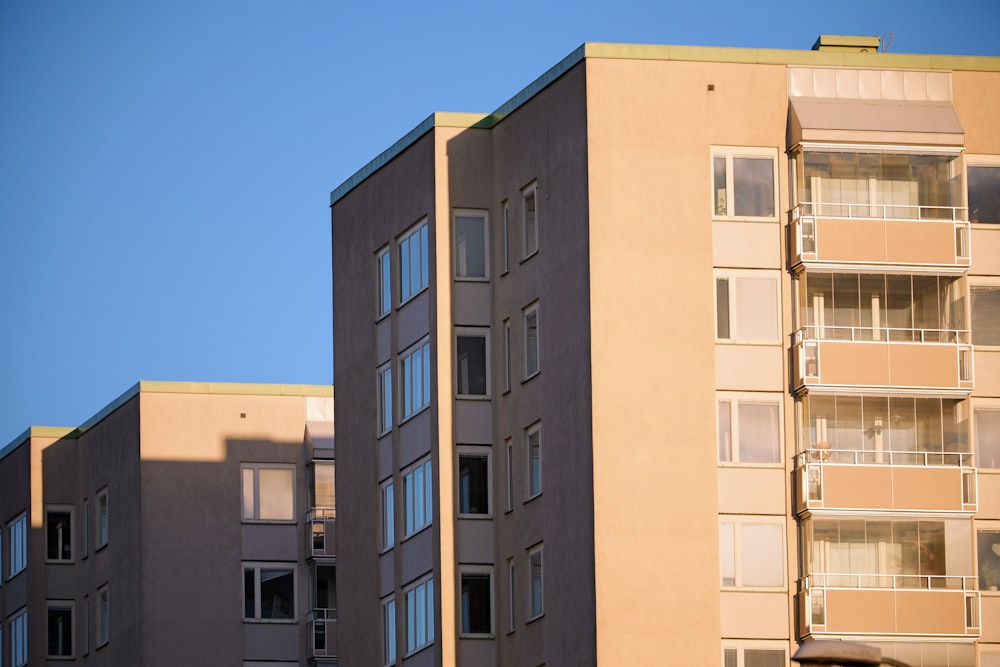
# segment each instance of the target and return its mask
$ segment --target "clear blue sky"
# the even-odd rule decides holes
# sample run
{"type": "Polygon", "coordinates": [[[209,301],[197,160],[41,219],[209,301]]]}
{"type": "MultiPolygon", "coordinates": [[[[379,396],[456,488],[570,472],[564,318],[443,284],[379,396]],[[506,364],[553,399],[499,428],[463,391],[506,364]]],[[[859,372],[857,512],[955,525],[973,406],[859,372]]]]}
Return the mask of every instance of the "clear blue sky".
{"type": "Polygon", "coordinates": [[[1000,3],[995,0],[903,0],[826,3],[669,0],[481,3],[323,0],[175,0],[168,2],[37,0],[1,0],[0,5],[0,448],[30,425],[79,425],[139,379],[244,382],[329,383],[333,379],[329,192],[434,111],[490,112],[585,41],[808,49],[819,33],[895,35],[892,52],[1000,55],[1000,3]]]}

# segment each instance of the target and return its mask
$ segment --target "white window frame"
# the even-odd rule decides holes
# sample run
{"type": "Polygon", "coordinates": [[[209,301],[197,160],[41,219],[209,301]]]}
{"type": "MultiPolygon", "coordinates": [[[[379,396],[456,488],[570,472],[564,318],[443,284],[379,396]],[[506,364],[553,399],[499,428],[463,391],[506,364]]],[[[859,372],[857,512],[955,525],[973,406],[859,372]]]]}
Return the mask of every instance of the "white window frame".
{"type": "Polygon", "coordinates": [[[433,524],[433,467],[430,457],[426,457],[402,472],[403,491],[403,541],[427,528],[433,524]]]}
{"type": "Polygon", "coordinates": [[[455,390],[455,398],[463,400],[488,400],[491,396],[491,344],[489,327],[455,327],[455,373],[453,378],[455,390]],[[458,373],[460,372],[458,356],[458,338],[482,338],[484,342],[485,393],[481,394],[471,393],[459,393],[458,373]]]}
{"type": "Polygon", "coordinates": [[[453,273],[455,281],[482,282],[488,282],[490,278],[490,253],[489,230],[488,212],[484,210],[472,209],[455,209],[452,217],[454,245],[453,258],[453,273]],[[461,259],[458,235],[458,218],[480,220],[482,226],[484,261],[484,274],[480,276],[467,275],[460,270],[461,259]]]}
{"type": "Polygon", "coordinates": [[[506,493],[507,491],[506,513],[512,512],[514,508],[515,491],[514,490],[514,463],[513,440],[510,436],[505,439],[506,461],[506,493]]]}
{"type": "Polygon", "coordinates": [[[25,511],[9,522],[7,531],[8,537],[8,580],[13,578],[18,574],[26,569],[27,565],[28,532],[27,527],[27,515],[25,511]]]}
{"type": "Polygon", "coordinates": [[[75,562],[75,550],[74,537],[76,533],[75,518],[75,508],[71,505],[45,505],[45,547],[46,563],[55,564],[71,564],[75,562]],[[70,554],[70,558],[49,558],[49,513],[69,513],[69,526],[67,530],[67,536],[69,540],[70,554]]]}
{"type": "Polygon", "coordinates": [[[399,281],[400,288],[399,306],[401,307],[428,288],[429,282],[429,231],[427,219],[424,218],[401,235],[398,240],[399,272],[400,276],[399,281]],[[414,242],[418,243],[417,258],[420,264],[417,270],[418,285],[411,285],[412,271],[410,266],[412,257],[411,247],[414,242]]]}
{"type": "Polygon", "coordinates": [[[292,464],[272,463],[241,463],[241,507],[243,523],[290,524],[296,523],[297,493],[296,466],[292,464]],[[291,483],[290,487],[292,492],[290,514],[287,518],[261,518],[260,474],[261,470],[290,472],[291,478],[291,483]],[[250,472],[250,491],[252,495],[252,511],[248,517],[247,508],[247,486],[248,476],[250,472]]]}
{"type": "MultiPolygon", "coordinates": [[[[717,462],[720,466],[761,467],[784,467],[784,433],[783,394],[775,392],[721,392],[716,393],[717,429],[723,417],[723,402],[728,401],[729,405],[730,440],[729,444],[730,456],[729,460],[722,460],[721,451],[717,451],[717,462]],[[777,460],[772,462],[762,462],[742,461],[740,457],[740,413],[739,408],[740,404],[773,404],[777,406],[777,421],[778,443],[777,460]]],[[[722,434],[720,428],[717,432],[717,450],[722,447],[722,434]]]]}
{"type": "Polygon", "coordinates": [[[503,389],[504,393],[510,392],[511,387],[512,370],[511,359],[511,326],[509,318],[505,318],[503,322],[504,342],[503,340],[504,350],[503,360],[504,364],[504,384],[503,389]]]}
{"type": "Polygon", "coordinates": [[[711,214],[713,220],[734,220],[775,222],[779,220],[778,197],[779,184],[778,171],[778,149],[771,147],[712,146],[710,153],[709,168],[709,181],[711,185],[711,214]],[[733,163],[733,157],[770,159],[772,166],[772,201],[771,206],[774,213],[769,216],[736,216],[735,211],[735,181],[733,163]],[[726,213],[720,213],[718,203],[716,199],[715,178],[715,157],[724,157],[726,162],[726,213]]]}
{"type": "Polygon", "coordinates": [[[540,373],[541,362],[540,359],[540,328],[539,305],[537,300],[522,310],[522,320],[524,332],[524,357],[525,361],[524,374],[524,380],[527,381],[540,373]],[[535,367],[531,368],[531,353],[532,343],[529,336],[529,319],[533,317],[535,324],[534,355],[535,367]]]}
{"type": "Polygon", "coordinates": [[[781,516],[761,515],[720,515],[719,519],[720,551],[720,570],[719,581],[721,590],[731,590],[735,589],[768,591],[787,590],[788,583],[787,562],[787,533],[785,517],[781,516]],[[780,569],[783,582],[779,585],[768,586],[744,584],[742,530],[746,526],[776,526],[780,535],[780,544],[778,550],[782,559],[780,569]],[[725,547],[722,536],[724,527],[728,525],[733,526],[733,546],[732,561],[734,568],[733,583],[724,583],[723,573],[726,566],[726,555],[722,552],[725,547]]]}
{"type": "Polygon", "coordinates": [[[541,432],[541,422],[538,421],[524,429],[526,459],[527,469],[526,502],[531,500],[541,495],[543,491],[543,448],[541,432]],[[532,437],[537,435],[537,455],[538,461],[537,472],[533,464],[532,437]]]}
{"type": "MultiPolygon", "coordinates": [[[[967,219],[971,221],[973,218],[973,211],[971,204],[968,200],[969,186],[969,168],[1000,168],[1000,155],[980,154],[967,154],[965,156],[964,190],[965,202],[968,207],[968,212],[967,219]]],[[[982,222],[976,225],[990,225],[996,223],[982,222]]]]}
{"type": "Polygon", "coordinates": [[[46,650],[47,658],[51,660],[66,660],[76,658],[76,624],[75,601],[71,600],[46,600],[46,650]],[[48,654],[49,639],[47,635],[49,625],[48,620],[48,614],[52,609],[65,610],[69,610],[69,652],[62,654],[48,654]]]}
{"type": "Polygon", "coordinates": [[[96,648],[100,648],[108,644],[110,640],[110,604],[109,585],[105,584],[97,589],[96,612],[96,648]]]}
{"type": "Polygon", "coordinates": [[[460,613],[460,619],[459,628],[461,637],[488,638],[494,637],[496,624],[495,613],[496,602],[494,570],[491,565],[472,565],[464,564],[459,566],[459,581],[460,585],[458,590],[459,598],[458,609],[460,613]],[[484,575],[488,578],[489,632],[479,633],[465,630],[465,600],[462,588],[462,580],[465,575],[480,576],[484,575]]]}
{"type": "Polygon", "coordinates": [[[377,369],[377,436],[381,437],[391,432],[394,423],[393,406],[392,364],[388,362],[377,369]]]}
{"type": "Polygon", "coordinates": [[[508,607],[508,633],[514,632],[516,628],[516,570],[514,557],[507,558],[508,607]]]}
{"type": "Polygon", "coordinates": [[[539,240],[539,209],[538,184],[536,180],[521,190],[522,206],[522,262],[532,257],[538,253],[540,245],[539,240]],[[534,203],[534,219],[529,221],[528,203],[531,199],[534,203]]]}
{"type": "Polygon", "coordinates": [[[526,622],[530,622],[544,615],[545,611],[544,602],[544,547],[543,542],[527,549],[528,567],[528,593],[526,597],[528,604],[528,612],[526,622]],[[536,560],[538,564],[538,571],[537,575],[538,583],[537,591],[535,585],[536,575],[535,570],[536,560]]]}
{"type": "Polygon", "coordinates": [[[725,344],[781,344],[781,318],[782,314],[780,289],[781,283],[779,271],[768,269],[747,269],[743,270],[729,269],[715,269],[713,273],[713,293],[716,343],[725,344]],[[747,280],[762,280],[771,281],[773,286],[773,302],[775,307],[773,327],[773,335],[766,338],[752,338],[744,331],[748,328],[742,324],[739,305],[742,300],[740,282],[747,280]],[[718,316],[720,311],[719,297],[719,280],[727,280],[728,311],[729,323],[729,337],[720,337],[718,316]]]}
{"type": "Polygon", "coordinates": [[[510,229],[509,202],[505,199],[502,203],[502,214],[503,218],[502,225],[502,271],[501,275],[507,274],[510,269],[510,229]]]}
{"type": "Polygon", "coordinates": [[[392,294],[392,255],[390,245],[386,245],[375,252],[376,264],[376,322],[391,314],[393,301],[392,294]]]}
{"type": "Polygon", "coordinates": [[[23,607],[15,612],[9,617],[8,626],[8,640],[10,648],[10,657],[12,667],[25,667],[28,663],[28,616],[27,607],[23,607]]]}
{"type": "Polygon", "coordinates": [[[393,594],[388,597],[383,599],[381,603],[381,621],[382,643],[383,665],[387,666],[396,664],[398,654],[397,645],[397,631],[396,602],[393,594]]]}
{"type": "Polygon", "coordinates": [[[241,575],[245,576],[246,570],[254,570],[254,617],[245,617],[245,589],[242,602],[244,606],[243,623],[293,624],[297,623],[299,602],[298,597],[298,570],[297,563],[293,561],[263,562],[258,561],[246,561],[242,562],[241,575]],[[291,571],[292,577],[292,593],[291,608],[292,614],[291,618],[262,618],[261,583],[261,570],[282,570],[291,571]]]}
{"type": "Polygon", "coordinates": [[[751,640],[732,640],[722,639],[722,646],[721,665],[724,667],[745,667],[745,651],[749,650],[753,651],[755,650],[782,651],[785,657],[783,662],[784,666],[788,664],[788,651],[789,647],[787,641],[751,640]],[[737,658],[735,666],[730,665],[726,660],[726,654],[727,650],[737,652],[737,658]]]}
{"type": "Polygon", "coordinates": [[[492,489],[493,474],[492,459],[492,449],[488,446],[461,445],[457,447],[458,463],[456,478],[458,505],[458,514],[459,518],[480,519],[492,519],[494,503],[492,489]],[[484,512],[466,513],[461,512],[463,494],[461,472],[461,457],[484,458],[486,467],[486,500],[487,506],[484,512]]]}
{"type": "Polygon", "coordinates": [[[429,337],[424,339],[398,355],[400,386],[400,403],[401,411],[400,424],[424,410],[430,405],[431,395],[430,381],[431,375],[429,337]],[[414,370],[418,364],[421,370],[419,374],[414,370]]]}
{"type": "Polygon", "coordinates": [[[380,484],[381,544],[381,551],[385,552],[392,549],[395,545],[396,541],[395,528],[395,491],[393,479],[390,478],[380,484]]]}
{"type": "Polygon", "coordinates": [[[403,591],[404,609],[404,633],[406,642],[404,658],[417,652],[434,643],[435,639],[435,625],[434,582],[432,574],[428,574],[405,587],[403,591]],[[422,607],[419,611],[423,616],[423,627],[421,628],[418,607],[422,607]]]}
{"type": "Polygon", "coordinates": [[[109,494],[108,487],[106,486],[97,492],[97,522],[96,526],[97,532],[97,551],[108,545],[109,540],[109,494]]]}

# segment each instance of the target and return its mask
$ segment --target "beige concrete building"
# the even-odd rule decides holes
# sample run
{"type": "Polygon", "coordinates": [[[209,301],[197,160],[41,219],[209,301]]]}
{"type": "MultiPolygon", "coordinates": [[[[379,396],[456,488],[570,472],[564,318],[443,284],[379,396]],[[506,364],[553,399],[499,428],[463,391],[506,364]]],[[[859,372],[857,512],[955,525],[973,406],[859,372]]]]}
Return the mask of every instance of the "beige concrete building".
{"type": "Polygon", "coordinates": [[[336,568],[332,386],[140,382],[78,429],[33,427],[0,451],[0,666],[68,664],[119,666],[234,665],[248,667],[336,664],[336,568]]]}
{"type": "Polygon", "coordinates": [[[492,114],[435,113],[332,193],[336,380],[343,390],[337,402],[340,562],[341,660],[348,665],[785,665],[799,643],[820,637],[865,640],[913,666],[1000,666],[1000,293],[1000,58],[881,53],[877,38],[824,38],[805,51],[585,44],[492,114]]]}

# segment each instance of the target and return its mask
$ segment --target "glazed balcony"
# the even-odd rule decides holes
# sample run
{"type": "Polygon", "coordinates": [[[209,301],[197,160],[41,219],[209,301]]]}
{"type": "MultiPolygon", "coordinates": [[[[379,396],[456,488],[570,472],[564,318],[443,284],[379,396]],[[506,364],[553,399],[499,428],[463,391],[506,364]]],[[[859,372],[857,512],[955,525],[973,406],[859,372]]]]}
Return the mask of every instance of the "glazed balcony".
{"type": "Polygon", "coordinates": [[[338,655],[337,628],[337,609],[321,608],[311,610],[309,618],[310,626],[310,649],[312,658],[334,658],[338,655]]]}
{"type": "Polygon", "coordinates": [[[803,202],[792,209],[790,261],[792,268],[841,264],[894,267],[928,267],[939,270],[966,270],[971,264],[970,224],[966,219],[966,209],[952,206],[937,206],[803,202]]]}
{"type": "Polygon", "coordinates": [[[800,638],[821,638],[827,635],[861,634],[892,635],[914,635],[948,637],[978,637],[980,633],[980,596],[973,576],[946,576],[817,574],[800,579],[797,600],[800,638]]]}
{"type": "Polygon", "coordinates": [[[330,559],[336,559],[336,513],[335,509],[314,508],[306,515],[306,524],[308,528],[306,536],[307,544],[306,552],[311,558],[330,559]]]}
{"type": "Polygon", "coordinates": [[[806,326],[795,332],[792,338],[792,385],[798,393],[815,388],[875,388],[929,391],[945,393],[969,393],[973,388],[973,350],[967,330],[947,329],[907,329],[846,326],[806,326]]]}

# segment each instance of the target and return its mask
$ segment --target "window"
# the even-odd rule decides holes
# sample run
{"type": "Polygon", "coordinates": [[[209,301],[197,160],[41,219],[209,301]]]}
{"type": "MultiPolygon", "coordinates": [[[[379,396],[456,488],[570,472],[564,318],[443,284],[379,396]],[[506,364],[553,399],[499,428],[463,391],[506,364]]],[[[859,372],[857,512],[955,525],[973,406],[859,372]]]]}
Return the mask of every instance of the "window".
{"type": "Polygon", "coordinates": [[[316,508],[336,509],[335,494],[335,464],[331,462],[314,461],[311,467],[312,506],[316,508]]]}
{"type": "Polygon", "coordinates": [[[529,570],[529,590],[528,594],[529,602],[529,620],[536,618],[544,613],[543,582],[543,547],[540,545],[533,548],[528,551],[529,570]]]}
{"type": "Polygon", "coordinates": [[[52,507],[46,510],[46,558],[50,561],[73,561],[72,544],[73,525],[72,518],[72,508],[66,507],[52,507]]]}
{"type": "Polygon", "coordinates": [[[90,616],[89,595],[83,595],[82,616],[82,622],[83,628],[80,637],[82,643],[81,654],[85,656],[89,654],[90,642],[90,616]]]}
{"type": "Polygon", "coordinates": [[[408,589],[404,591],[406,624],[406,639],[407,653],[411,653],[433,642],[434,638],[434,579],[428,578],[413,585],[408,589]]]}
{"type": "Polygon", "coordinates": [[[537,184],[533,184],[527,188],[522,192],[523,200],[523,257],[528,258],[538,251],[537,190],[537,184]]]}
{"type": "Polygon", "coordinates": [[[396,605],[394,599],[390,598],[382,602],[382,623],[383,645],[383,665],[391,665],[395,664],[397,655],[396,644],[396,605]]]}
{"type": "Polygon", "coordinates": [[[99,549],[107,544],[109,540],[108,494],[108,490],[106,486],[105,488],[99,491],[97,495],[98,513],[98,518],[97,527],[98,531],[97,548],[99,549]]]}
{"type": "Polygon", "coordinates": [[[378,431],[379,435],[383,435],[391,431],[393,422],[392,405],[392,375],[391,366],[388,364],[378,370],[378,410],[379,416],[378,431]]]}
{"type": "Polygon", "coordinates": [[[723,667],[787,667],[786,651],[778,642],[745,642],[749,645],[728,645],[735,642],[724,642],[723,651],[723,667]]]}
{"type": "Polygon", "coordinates": [[[989,345],[1000,346],[1000,285],[974,285],[970,287],[971,295],[972,331],[972,343],[976,345],[989,345]]]}
{"type": "Polygon", "coordinates": [[[539,344],[538,321],[538,308],[537,303],[525,309],[524,314],[525,342],[525,377],[528,379],[539,372],[539,344]]]}
{"type": "Polygon", "coordinates": [[[751,517],[724,517],[720,523],[720,545],[721,585],[725,587],[783,587],[785,583],[783,537],[784,524],[781,518],[751,517]]]}
{"type": "Polygon", "coordinates": [[[487,220],[486,215],[466,212],[459,212],[455,217],[454,223],[455,233],[455,277],[461,279],[484,279],[488,278],[487,253],[487,220]]]}
{"type": "Polygon", "coordinates": [[[109,590],[107,585],[98,589],[97,610],[97,639],[96,644],[98,648],[107,644],[110,638],[110,619],[109,590]]]}
{"type": "Polygon", "coordinates": [[[294,466],[270,464],[244,464],[240,467],[242,471],[243,503],[243,520],[248,521],[294,521],[294,494],[295,472],[294,466]]]}
{"type": "Polygon", "coordinates": [[[400,367],[401,382],[403,394],[403,419],[406,419],[428,405],[430,401],[430,382],[431,370],[430,363],[429,342],[424,342],[401,356],[400,367]]]}
{"type": "Polygon", "coordinates": [[[380,318],[390,313],[392,307],[391,284],[391,254],[388,245],[386,247],[378,251],[376,261],[378,298],[377,309],[377,317],[380,318]]]}
{"type": "Polygon", "coordinates": [[[254,564],[244,563],[244,619],[249,620],[295,620],[295,568],[293,563],[254,564]]]}
{"type": "Polygon", "coordinates": [[[428,227],[426,221],[404,235],[399,242],[400,272],[400,302],[404,303],[425,288],[429,283],[428,250],[428,227]]]}
{"type": "Polygon", "coordinates": [[[776,190],[777,150],[762,148],[716,148],[712,150],[713,214],[715,218],[739,218],[776,219],[776,190]]]}
{"type": "Polygon", "coordinates": [[[769,271],[716,271],[716,338],[721,341],[751,343],[779,343],[779,283],[777,273],[769,271]]]}
{"type": "Polygon", "coordinates": [[[73,601],[61,601],[57,602],[49,601],[47,605],[47,657],[70,657],[74,656],[73,633],[73,601]]]}
{"type": "Polygon", "coordinates": [[[1000,585],[1000,530],[977,530],[977,546],[979,586],[980,590],[987,590],[996,591],[1000,585]]]}
{"type": "Polygon", "coordinates": [[[23,667],[28,664],[28,633],[27,610],[26,608],[13,615],[9,623],[9,634],[11,665],[14,667],[23,667]]]}
{"type": "Polygon", "coordinates": [[[433,515],[432,486],[432,462],[428,459],[403,473],[404,495],[404,513],[405,531],[404,536],[408,536],[431,524],[433,515]]]}
{"type": "MultiPolygon", "coordinates": [[[[3,564],[4,560],[3,541],[3,536],[4,532],[1,525],[0,528],[0,585],[1,587],[4,579],[4,573],[3,564]]],[[[0,643],[0,667],[3,665],[2,658],[2,643],[0,643]]],[[[0,621],[0,626],[2,626],[2,621],[0,621]]]]}
{"type": "Polygon", "coordinates": [[[781,430],[780,409],[780,399],[765,396],[719,394],[718,407],[718,454],[720,463],[780,463],[781,459],[780,434],[781,430]]]}
{"type": "Polygon", "coordinates": [[[389,549],[395,544],[395,521],[394,486],[392,481],[384,482],[381,488],[382,539],[382,545],[383,549],[389,549]]]}
{"type": "Polygon", "coordinates": [[[456,365],[457,375],[457,392],[459,396],[487,396],[488,379],[487,350],[487,337],[485,333],[473,335],[470,330],[462,330],[457,337],[457,361],[456,365]]]}
{"type": "Polygon", "coordinates": [[[982,165],[976,166],[968,165],[968,190],[969,218],[972,222],[989,223],[1000,223],[1000,166],[990,166],[982,165]]]}
{"type": "Polygon", "coordinates": [[[503,323],[504,333],[504,392],[509,391],[511,387],[511,328],[509,319],[504,319],[503,323]]]}
{"type": "Polygon", "coordinates": [[[8,529],[9,559],[9,566],[8,578],[12,578],[26,568],[27,562],[27,519],[26,514],[22,514],[10,523],[8,529]]]}
{"type": "Polygon", "coordinates": [[[510,246],[509,223],[509,208],[508,203],[504,200],[503,207],[502,251],[503,255],[502,259],[503,273],[509,272],[510,266],[510,246]]]}
{"type": "Polygon", "coordinates": [[[83,529],[81,533],[82,538],[81,551],[82,558],[87,558],[89,551],[89,547],[91,524],[91,520],[89,510],[89,499],[85,498],[83,500],[83,529]]]}
{"type": "Polygon", "coordinates": [[[513,510],[514,488],[514,481],[513,477],[514,461],[512,438],[505,438],[506,460],[506,475],[507,503],[506,510],[509,512],[513,510]]]}
{"type": "Polygon", "coordinates": [[[540,425],[536,425],[526,430],[526,438],[528,458],[528,499],[532,498],[540,494],[542,490],[542,470],[540,425]]]}
{"type": "Polygon", "coordinates": [[[488,567],[463,566],[461,574],[461,616],[462,622],[461,631],[463,635],[488,635],[493,633],[492,584],[492,570],[488,567]]]}
{"type": "Polygon", "coordinates": [[[975,408],[973,412],[974,420],[975,458],[977,467],[987,469],[995,469],[1000,468],[1000,407],[988,409],[975,408]]]}
{"type": "Polygon", "coordinates": [[[507,558],[507,565],[508,589],[508,631],[513,632],[515,629],[516,617],[515,612],[516,608],[515,597],[515,592],[516,588],[515,581],[515,567],[513,558],[507,558]]]}
{"type": "Polygon", "coordinates": [[[490,470],[488,449],[478,453],[473,449],[459,452],[459,515],[478,516],[487,516],[491,513],[489,481],[490,477],[490,470]]]}

